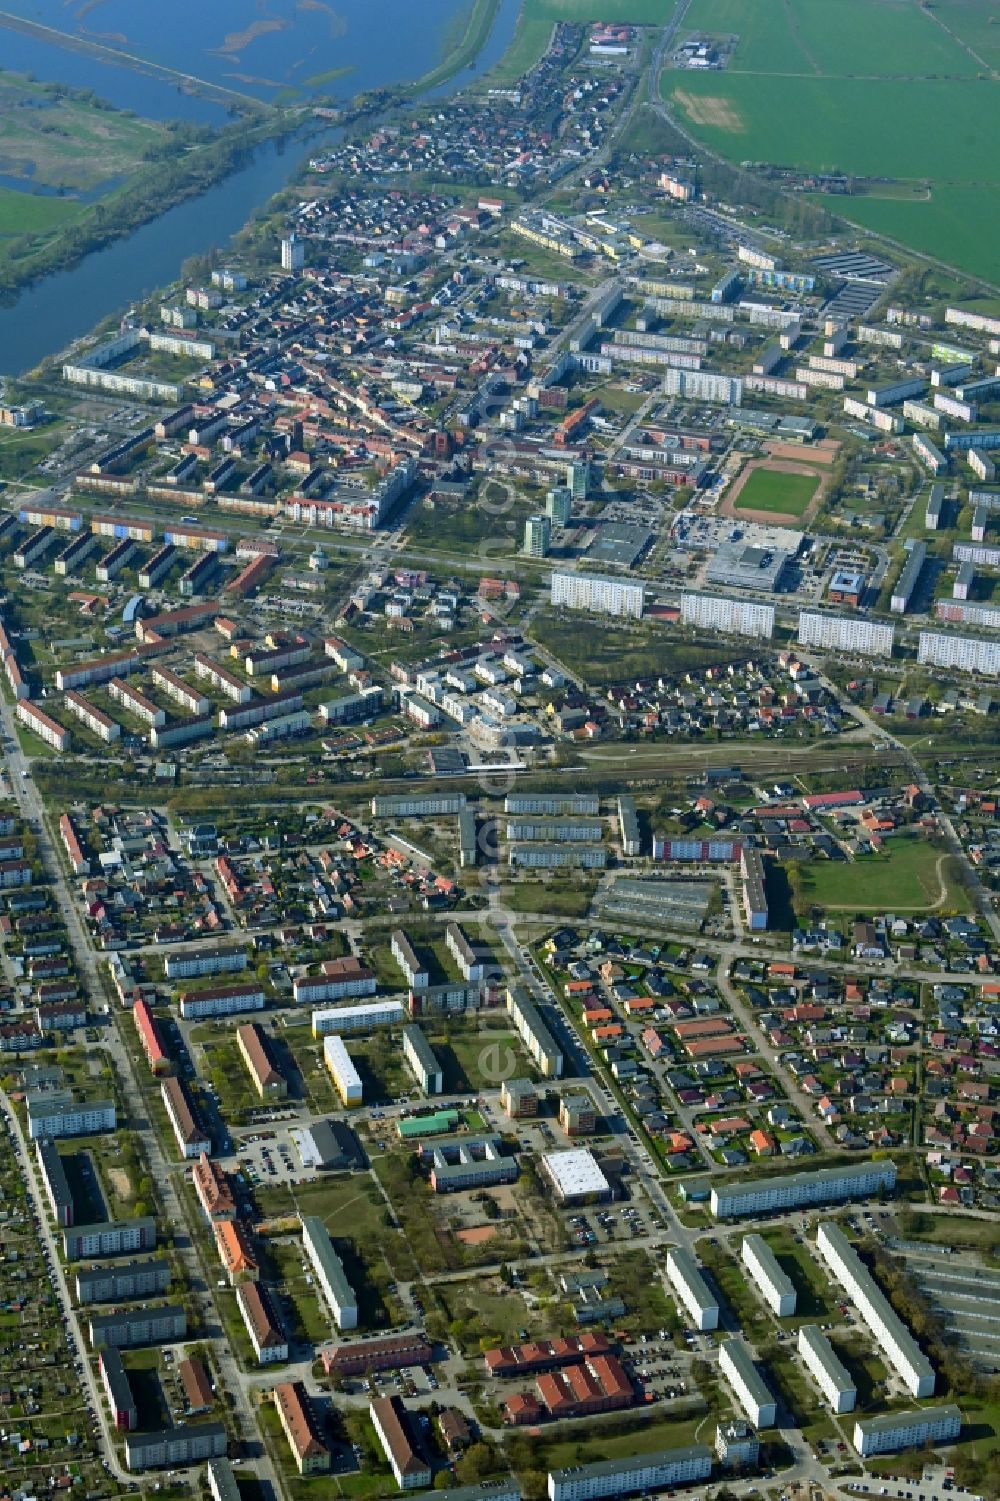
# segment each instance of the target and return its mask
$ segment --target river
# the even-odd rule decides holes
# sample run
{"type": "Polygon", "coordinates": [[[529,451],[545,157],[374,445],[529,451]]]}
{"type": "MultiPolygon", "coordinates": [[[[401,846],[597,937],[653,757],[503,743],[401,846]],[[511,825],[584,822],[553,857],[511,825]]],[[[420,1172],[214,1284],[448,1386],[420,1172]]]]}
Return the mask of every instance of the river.
{"type": "MultiPolygon", "coordinates": [[[[314,138],[278,147],[271,143],[256,151],[252,162],[200,197],[179,204],[126,238],[88,256],[78,266],[54,275],[26,290],[12,307],[0,308],[0,374],[20,374],[61,350],[109,316],[176,278],[181,264],[188,257],[226,244],[258,208],[289,182],[307,155],[314,153],[323,142],[314,138]]],[[[332,31],[352,15],[385,20],[385,27],[350,28],[331,40],[322,56],[310,49],[311,78],[325,70],[351,65],[352,73],[326,87],[340,96],[421,76],[439,61],[445,27],[468,7],[467,0],[430,0],[417,7],[412,0],[338,0],[337,12],[315,0],[316,11],[297,1],[296,15],[324,14],[332,31]],[[413,12],[424,12],[420,26],[414,25],[413,12]]],[[[0,28],[0,48],[5,66],[96,91],[123,108],[141,109],[148,116],[172,117],[222,118],[219,107],[128,69],[0,28]]],[[[436,92],[436,98],[472,80],[498,60],[513,37],[521,0],[501,0],[498,16],[476,63],[436,92]]],[[[64,9],[63,0],[33,0],[30,7],[17,0],[8,0],[8,9],[48,24],[64,9]]],[[[295,71],[287,52],[287,30],[254,39],[246,53],[283,38],[286,49],[269,73],[295,71]]],[[[202,68],[202,53],[187,66],[211,81],[241,87],[218,63],[202,68]]],[[[123,0],[105,0],[90,16],[100,16],[102,33],[113,32],[111,13],[123,0]]],[[[173,55],[149,47],[145,54],[174,67],[173,55]]],[[[225,0],[222,9],[246,14],[245,0],[225,0]]],[[[201,0],[180,0],[179,9],[204,8],[201,0]]],[[[144,7],[128,0],[128,14],[143,14],[144,7]]],[[[271,0],[267,8],[282,12],[286,0],[271,0]]]]}

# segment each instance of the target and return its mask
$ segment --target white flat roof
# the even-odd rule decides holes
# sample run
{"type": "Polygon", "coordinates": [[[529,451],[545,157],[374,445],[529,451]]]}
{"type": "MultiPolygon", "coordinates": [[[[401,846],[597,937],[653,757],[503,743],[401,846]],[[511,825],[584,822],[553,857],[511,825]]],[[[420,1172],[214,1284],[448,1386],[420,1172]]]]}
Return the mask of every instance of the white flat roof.
{"type": "Polygon", "coordinates": [[[544,1167],[563,1196],[568,1197],[605,1193],[611,1189],[608,1181],[590,1151],[585,1148],[544,1153],[542,1160],[544,1167]]]}

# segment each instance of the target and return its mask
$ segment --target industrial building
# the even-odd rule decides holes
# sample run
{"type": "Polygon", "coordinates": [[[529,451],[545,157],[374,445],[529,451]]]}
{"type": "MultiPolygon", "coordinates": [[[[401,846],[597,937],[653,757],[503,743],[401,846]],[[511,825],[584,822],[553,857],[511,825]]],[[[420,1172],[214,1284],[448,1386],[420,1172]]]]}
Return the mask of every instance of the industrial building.
{"type": "Polygon", "coordinates": [[[807,1205],[844,1202],[862,1199],[895,1188],[896,1166],[890,1160],[860,1163],[842,1168],[828,1168],[749,1181],[737,1181],[725,1186],[712,1186],[710,1204],[712,1215],[720,1219],[745,1217],[787,1210],[807,1205]]]}
{"type": "Polygon", "coordinates": [[[571,1149],[544,1153],[540,1159],[540,1167],[543,1177],[548,1181],[561,1204],[566,1205],[607,1201],[611,1196],[611,1187],[606,1176],[591,1152],[585,1149],[571,1149]]]}
{"type": "Polygon", "coordinates": [[[819,1225],[816,1242],[817,1250],[840,1286],[855,1304],[888,1361],[912,1396],[920,1398],[932,1395],[935,1387],[935,1374],[929,1362],[906,1327],[891,1306],[855,1249],[839,1226],[828,1221],[819,1225]]]}
{"type": "Polygon", "coordinates": [[[778,1317],[789,1317],[794,1315],[796,1307],[796,1290],[791,1280],[781,1267],[772,1249],[760,1235],[753,1234],[743,1237],[741,1249],[741,1259],[771,1311],[778,1317]]]}
{"type": "Polygon", "coordinates": [[[815,1325],[802,1325],[799,1330],[797,1347],[799,1355],[835,1414],[843,1414],[854,1410],[857,1399],[857,1390],[855,1384],[835,1352],[827,1336],[815,1325]]]}
{"type": "Polygon", "coordinates": [[[667,1278],[674,1290],[685,1313],[695,1328],[702,1332],[718,1329],[720,1310],[718,1301],[711,1293],[700,1269],[693,1256],[684,1249],[673,1248],[668,1251],[665,1262],[667,1278]]]}
{"type": "Polygon", "coordinates": [[[719,1366],[735,1394],[748,1420],[757,1429],[773,1427],[776,1420],[777,1407],[776,1402],[743,1340],[737,1336],[726,1340],[719,1346],[719,1366]]]}
{"type": "Polygon", "coordinates": [[[960,1409],[953,1404],[905,1412],[893,1412],[856,1422],[852,1441],[857,1452],[862,1458],[930,1444],[953,1442],[960,1436],[962,1421],[960,1409]]]}

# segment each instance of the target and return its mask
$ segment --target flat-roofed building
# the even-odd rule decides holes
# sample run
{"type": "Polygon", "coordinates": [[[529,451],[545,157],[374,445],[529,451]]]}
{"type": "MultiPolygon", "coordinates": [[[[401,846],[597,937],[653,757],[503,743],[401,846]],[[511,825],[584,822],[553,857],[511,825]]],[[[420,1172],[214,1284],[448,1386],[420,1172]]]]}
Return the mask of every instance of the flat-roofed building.
{"type": "Polygon", "coordinates": [[[835,1414],[843,1414],[854,1410],[857,1399],[856,1385],[837,1356],[830,1341],[817,1325],[802,1325],[799,1330],[797,1347],[799,1355],[835,1414]]]}
{"type": "Polygon", "coordinates": [[[325,1300],[340,1330],[357,1328],[359,1316],[357,1296],[347,1277],[343,1264],[333,1245],[332,1240],[322,1220],[317,1216],[303,1216],[301,1220],[304,1249],[325,1300]]]}
{"type": "Polygon", "coordinates": [[[237,1045],[253,1081],[258,1094],[263,1099],[281,1099],[287,1095],[288,1086],[274,1059],[270,1037],[258,1023],[248,1023],[237,1027],[237,1045]]]}
{"type": "Polygon", "coordinates": [[[758,1436],[753,1426],[742,1419],[731,1419],[717,1425],[715,1448],[716,1455],[722,1465],[728,1469],[749,1469],[757,1465],[760,1445],[758,1436]]]}
{"type": "Polygon", "coordinates": [[[911,1396],[920,1398],[932,1395],[935,1387],[935,1374],[930,1363],[883,1293],[853,1246],[839,1226],[830,1221],[819,1224],[816,1242],[817,1250],[844,1292],[852,1299],[884,1354],[911,1396]]]}
{"type": "Polygon", "coordinates": [[[484,978],[486,966],[458,923],[453,922],[446,925],[445,939],[446,947],[454,959],[463,979],[469,984],[479,982],[484,978]]]}
{"type": "Polygon", "coordinates": [[[136,1404],[120,1352],[116,1347],[101,1348],[98,1359],[98,1367],[114,1426],[119,1431],[131,1431],[138,1427],[138,1413],[136,1404]]]}
{"type": "Polygon", "coordinates": [[[169,1261],[153,1258],[112,1265],[78,1270],[75,1275],[75,1288],[78,1302],[82,1305],[118,1302],[132,1299],[147,1298],[168,1291],[171,1281],[171,1269],[169,1261]]]}
{"type": "Polygon", "coordinates": [[[516,1030],[533,1061],[545,1078],[558,1078],[562,1076],[564,1065],[564,1055],[552,1036],[537,1007],[523,987],[515,986],[507,990],[507,1009],[516,1030]]]}
{"type": "Polygon", "coordinates": [[[157,1305],[131,1310],[119,1310],[107,1315],[92,1315],[89,1320],[88,1332],[93,1350],[108,1346],[124,1348],[163,1343],[185,1338],[187,1329],[185,1309],[179,1305],[157,1305]]]}
{"type": "Polygon", "coordinates": [[[724,1341],[719,1348],[719,1365],[737,1398],[748,1420],[758,1429],[772,1427],[776,1420],[776,1402],[742,1338],[734,1337],[724,1341]]]}
{"type": "Polygon", "coordinates": [[[611,1196],[611,1185],[592,1153],[584,1147],[544,1153],[539,1161],[542,1175],[552,1187],[560,1203],[566,1205],[607,1201],[611,1196]]]}
{"type": "Polygon", "coordinates": [[[127,1468],[135,1473],[170,1466],[187,1466],[196,1462],[225,1456],[228,1442],[226,1428],[221,1422],[200,1424],[179,1424],[169,1429],[146,1432],[129,1432],[125,1440],[125,1459],[127,1468]]]}
{"type": "Polygon", "coordinates": [[[361,1104],[363,1097],[363,1087],[361,1079],[347,1049],[342,1037],[335,1035],[329,1035],[324,1038],[324,1061],[327,1068],[344,1104],[348,1105],[361,1104]]]}
{"type": "Polygon", "coordinates": [[[223,1456],[209,1459],[206,1469],[206,1478],[212,1501],[241,1501],[241,1495],[232,1466],[227,1458],[223,1456]]]}
{"type": "Polygon", "coordinates": [[[807,1205],[844,1202],[864,1199],[895,1187],[896,1169],[894,1162],[884,1160],[860,1163],[842,1168],[829,1168],[754,1180],[741,1180],[722,1186],[712,1186],[710,1204],[712,1215],[720,1219],[755,1216],[807,1205]]]}
{"type": "Polygon", "coordinates": [[[312,1014],[312,1031],[315,1038],[335,1033],[347,1035],[367,1033],[383,1026],[401,1025],[409,1015],[403,1003],[397,1000],[380,1000],[356,1006],[347,1006],[316,1010],[312,1014]]]}
{"type": "Polygon", "coordinates": [[[692,1255],[684,1249],[673,1248],[668,1251],[665,1264],[669,1282],[674,1289],[684,1311],[697,1330],[702,1331],[718,1329],[720,1311],[718,1301],[711,1293],[701,1271],[692,1255]]]}
{"type": "Polygon", "coordinates": [[[288,1360],[288,1342],[282,1331],[279,1319],[267,1289],[257,1282],[245,1282],[237,1286],[237,1302],[259,1365],[280,1362],[288,1360]]]}
{"type": "Polygon", "coordinates": [[[441,1094],[443,1089],[443,1074],[439,1063],[421,1028],[414,1023],[403,1027],[402,1038],[403,1055],[424,1095],[434,1095],[441,1094]]]}
{"type": "Polygon", "coordinates": [[[399,1488],[405,1490],[420,1490],[431,1484],[432,1469],[423,1456],[413,1433],[409,1417],[400,1397],[376,1397],[370,1404],[370,1417],[399,1488]]]}
{"type": "Polygon", "coordinates": [[[403,973],[410,988],[418,990],[429,987],[429,972],[417,956],[407,935],[402,930],[398,929],[391,934],[390,951],[403,973]]]}
{"type": "Polygon", "coordinates": [[[515,1078],[501,1082],[500,1099],[501,1106],[509,1119],[517,1119],[535,1117],[538,1113],[538,1094],[533,1082],[526,1078],[515,1078]]]}
{"type": "Polygon", "coordinates": [[[701,1444],[641,1455],[632,1458],[607,1460],[550,1471],[547,1480],[548,1501],[600,1501],[604,1498],[649,1493],[690,1485],[710,1478],[712,1467],[712,1450],[701,1444]]]}
{"type": "Polygon", "coordinates": [[[156,1222],[151,1216],[72,1227],[63,1230],[63,1247],[67,1261],[116,1256],[140,1250],[153,1249],[156,1244],[156,1222]]]}
{"type": "Polygon", "coordinates": [[[765,1240],[759,1235],[744,1236],[741,1249],[741,1258],[771,1311],[779,1317],[789,1317],[795,1313],[796,1303],[796,1290],[791,1280],[781,1267],[774,1252],[765,1240]]]}
{"type": "Polygon", "coordinates": [[[36,1156],[44,1187],[54,1219],[60,1228],[72,1227],[74,1217],[74,1202],[63,1161],[54,1142],[47,1138],[41,1138],[36,1141],[36,1156]]]}
{"type": "Polygon", "coordinates": [[[890,1412],[871,1419],[857,1421],[854,1428],[853,1443],[858,1454],[863,1458],[879,1454],[896,1452],[901,1449],[919,1447],[925,1444],[949,1443],[959,1438],[962,1424],[961,1412],[956,1405],[947,1405],[906,1412],[890,1412]]]}
{"type": "Polygon", "coordinates": [[[274,1401],[276,1410],[299,1473],[305,1475],[324,1473],[330,1469],[331,1458],[329,1450],[322,1438],[310,1398],[303,1383],[297,1380],[278,1384],[274,1389],[274,1401]]]}

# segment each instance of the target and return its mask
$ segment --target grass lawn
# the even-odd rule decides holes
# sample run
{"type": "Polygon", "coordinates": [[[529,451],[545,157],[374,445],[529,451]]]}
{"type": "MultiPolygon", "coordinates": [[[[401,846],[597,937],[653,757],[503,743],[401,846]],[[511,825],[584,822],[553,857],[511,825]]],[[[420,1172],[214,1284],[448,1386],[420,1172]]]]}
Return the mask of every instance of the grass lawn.
{"type": "Polygon", "coordinates": [[[594,687],[628,682],[638,677],[664,675],[674,678],[712,666],[745,660],[738,647],[701,646],[677,639],[677,633],[644,624],[628,625],[603,623],[600,632],[593,629],[593,619],[585,612],[559,612],[546,608],[541,611],[531,627],[532,638],[549,651],[570,671],[594,687]]]}
{"type": "Polygon", "coordinates": [[[826,1318],[832,1309],[826,1294],[828,1281],[818,1262],[786,1232],[767,1231],[763,1237],[774,1253],[782,1269],[791,1280],[796,1290],[796,1321],[807,1322],[826,1318]]]}
{"type": "Polygon", "coordinates": [[[813,500],[819,483],[818,479],[812,476],[762,469],[755,469],[733,503],[736,510],[753,510],[801,517],[813,500]]]}
{"type": "Polygon", "coordinates": [[[796,905],[799,910],[808,905],[851,912],[924,912],[931,909],[947,911],[960,902],[957,889],[952,885],[949,856],[917,834],[899,834],[888,839],[881,853],[852,861],[815,861],[793,871],[796,905]]]}
{"type": "Polygon", "coordinates": [[[559,873],[559,877],[551,883],[540,881],[523,881],[506,888],[504,900],[511,911],[523,913],[547,913],[555,916],[578,918],[585,916],[593,899],[597,883],[593,877],[579,876],[573,885],[566,884],[567,878],[565,873],[559,873]]]}

